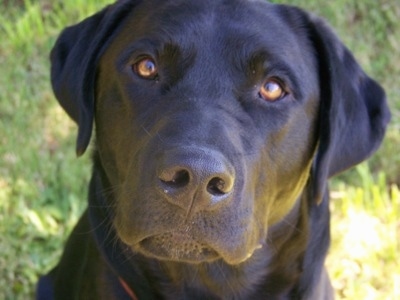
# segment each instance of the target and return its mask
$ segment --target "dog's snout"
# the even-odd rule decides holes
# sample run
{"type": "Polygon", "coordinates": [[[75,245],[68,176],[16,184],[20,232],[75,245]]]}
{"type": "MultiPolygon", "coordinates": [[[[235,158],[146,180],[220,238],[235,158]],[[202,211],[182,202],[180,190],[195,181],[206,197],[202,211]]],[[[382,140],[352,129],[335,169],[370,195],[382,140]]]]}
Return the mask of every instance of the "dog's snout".
{"type": "Polygon", "coordinates": [[[205,210],[209,209],[213,209],[226,202],[229,201],[231,192],[234,188],[235,180],[235,173],[232,166],[221,154],[212,152],[208,153],[199,152],[174,153],[167,153],[160,164],[158,170],[158,185],[168,201],[185,209],[205,210]]]}
{"type": "MultiPolygon", "coordinates": [[[[191,177],[200,177],[201,169],[200,171],[194,170],[189,170],[173,167],[172,168],[163,170],[159,177],[160,181],[171,189],[181,189],[190,184],[191,177]]],[[[214,177],[212,177],[208,182],[208,178],[198,180],[201,186],[205,186],[208,193],[212,195],[217,196],[223,195],[229,193],[233,187],[233,177],[229,174],[218,174],[214,177]]]]}

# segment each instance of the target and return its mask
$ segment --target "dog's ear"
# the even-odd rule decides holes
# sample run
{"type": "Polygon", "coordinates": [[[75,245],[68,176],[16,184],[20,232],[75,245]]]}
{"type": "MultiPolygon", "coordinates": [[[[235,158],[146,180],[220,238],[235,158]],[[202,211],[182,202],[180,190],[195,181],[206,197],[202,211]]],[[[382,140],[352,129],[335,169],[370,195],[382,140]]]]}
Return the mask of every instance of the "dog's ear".
{"type": "Polygon", "coordinates": [[[309,35],[315,48],[319,66],[320,92],[320,108],[318,125],[319,141],[312,172],[312,184],[313,194],[317,203],[321,201],[326,189],[327,179],[359,163],[376,151],[382,140],[388,123],[390,119],[390,113],[386,101],[385,93],[381,86],[365,74],[350,52],[339,40],[329,27],[322,20],[308,15],[309,29],[309,35]]]}
{"type": "Polygon", "coordinates": [[[96,69],[99,58],[107,46],[127,14],[130,12],[131,8],[135,1],[120,1],[115,4],[107,7],[98,13],[73,26],[66,28],[61,34],[51,52],[51,79],[52,85],[56,98],[67,113],[79,126],[76,149],[77,156],[83,155],[89,143],[92,131],[93,123],[96,69]]]}

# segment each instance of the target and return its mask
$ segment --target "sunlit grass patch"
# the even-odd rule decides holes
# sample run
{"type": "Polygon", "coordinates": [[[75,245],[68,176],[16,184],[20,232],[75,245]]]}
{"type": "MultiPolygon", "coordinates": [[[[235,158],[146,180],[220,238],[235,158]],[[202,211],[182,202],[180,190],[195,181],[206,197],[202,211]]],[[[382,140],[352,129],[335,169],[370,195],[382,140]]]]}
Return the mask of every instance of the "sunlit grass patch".
{"type": "Polygon", "coordinates": [[[398,259],[400,248],[399,240],[400,234],[400,193],[398,187],[394,185],[388,188],[381,174],[381,180],[374,181],[368,170],[367,163],[356,168],[366,188],[347,186],[341,183],[333,190],[331,203],[332,217],[331,225],[332,239],[332,245],[327,264],[338,299],[400,299],[400,290],[398,289],[400,269],[400,263],[398,259]]]}

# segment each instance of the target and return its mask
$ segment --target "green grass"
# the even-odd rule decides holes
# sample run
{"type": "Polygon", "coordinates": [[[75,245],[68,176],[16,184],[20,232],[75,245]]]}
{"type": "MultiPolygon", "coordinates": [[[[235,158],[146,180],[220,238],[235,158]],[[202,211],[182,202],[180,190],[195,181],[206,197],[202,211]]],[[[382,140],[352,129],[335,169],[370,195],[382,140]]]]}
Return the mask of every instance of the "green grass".
{"type": "MultiPolygon", "coordinates": [[[[64,242],[86,204],[86,188],[90,171],[89,155],[77,160],[74,153],[76,129],[54,99],[49,82],[49,66],[48,55],[57,35],[63,27],[82,19],[111,1],[87,0],[53,1],[47,0],[2,1],[0,4],[0,138],[0,299],[28,299],[32,297],[38,275],[47,271],[57,262],[64,242]]],[[[393,119],[381,150],[367,164],[363,164],[334,180],[332,185],[333,241],[327,264],[339,299],[400,299],[400,260],[399,256],[400,218],[400,152],[398,148],[400,144],[400,25],[400,3],[396,0],[375,1],[341,0],[325,2],[314,0],[285,1],[304,7],[328,19],[339,35],[354,53],[364,68],[385,87],[393,113],[393,119]]]]}
{"type": "Polygon", "coordinates": [[[57,35],[62,28],[81,19],[102,7],[107,1],[75,1],[26,1],[24,6],[9,6],[5,10],[0,3],[0,21],[0,63],[2,71],[0,77],[0,272],[0,299],[28,299],[32,297],[38,274],[48,271],[59,258],[61,246],[75,223],[86,203],[86,189],[90,166],[89,157],[77,160],[74,153],[76,127],[66,116],[53,97],[49,81],[49,64],[48,55],[57,35]]]}

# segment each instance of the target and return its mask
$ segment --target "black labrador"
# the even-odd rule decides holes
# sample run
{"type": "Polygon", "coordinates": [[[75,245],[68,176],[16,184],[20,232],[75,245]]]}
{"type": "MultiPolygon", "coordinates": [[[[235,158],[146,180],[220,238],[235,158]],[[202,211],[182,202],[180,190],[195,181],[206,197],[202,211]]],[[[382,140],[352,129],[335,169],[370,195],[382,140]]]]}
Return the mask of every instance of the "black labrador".
{"type": "Polygon", "coordinates": [[[96,137],[93,172],[89,188],[89,205],[69,239],[60,262],[49,274],[40,280],[37,295],[41,299],[333,299],[333,293],[324,265],[330,237],[327,183],[328,178],[364,160],[378,148],[390,117],[383,89],[364,73],[353,57],[323,21],[295,7],[270,4],[260,0],[121,0],[82,22],[63,31],[52,52],[52,83],[57,99],[72,119],[78,124],[77,153],[82,155],[88,146],[94,124],[96,137]]]}

